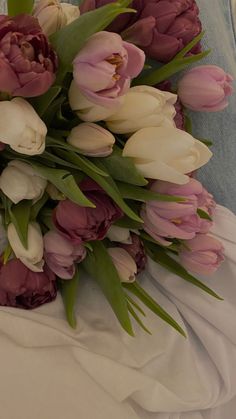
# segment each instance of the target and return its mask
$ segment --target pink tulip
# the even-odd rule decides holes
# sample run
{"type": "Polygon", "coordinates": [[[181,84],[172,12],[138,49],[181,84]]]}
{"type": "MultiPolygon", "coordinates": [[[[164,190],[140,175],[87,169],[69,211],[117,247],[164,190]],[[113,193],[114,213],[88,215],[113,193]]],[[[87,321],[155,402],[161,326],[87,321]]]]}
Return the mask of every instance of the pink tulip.
{"type": "Polygon", "coordinates": [[[222,110],[228,106],[228,102],[227,98],[233,93],[232,82],[233,78],[222,69],[220,67],[213,65],[203,65],[194,68],[187,72],[180,81],[178,85],[178,94],[180,99],[184,106],[195,111],[199,111],[214,112],[222,110]]]}
{"type": "Polygon", "coordinates": [[[57,292],[55,277],[54,273],[45,264],[44,268],[44,272],[34,272],[30,270],[18,259],[11,259],[6,265],[2,265],[0,269],[0,305],[5,306],[16,307],[26,309],[33,309],[38,307],[41,305],[52,301],[56,298],[57,292]]]}
{"type": "Polygon", "coordinates": [[[45,260],[50,269],[61,279],[70,279],[74,277],[75,271],[75,263],[79,263],[85,258],[86,254],[86,249],[81,245],[73,245],[70,241],[63,237],[58,233],[51,230],[44,237],[45,260]]]}
{"type": "Polygon", "coordinates": [[[138,48],[133,44],[123,41],[119,34],[103,31],[94,34],[88,40],[78,54],[73,63],[73,72],[75,81],[81,92],[85,97],[94,103],[100,105],[107,107],[114,105],[118,101],[119,97],[125,94],[130,87],[131,79],[137,76],[141,71],[143,67],[145,58],[143,51],[138,48]]]}
{"type": "Polygon", "coordinates": [[[186,246],[187,247],[183,246],[179,254],[180,260],[182,265],[188,270],[195,273],[202,275],[211,275],[217,270],[224,259],[224,249],[222,243],[214,238],[210,236],[203,234],[199,234],[191,240],[186,241],[186,246]]]}
{"type": "Polygon", "coordinates": [[[175,238],[187,240],[194,238],[197,233],[208,232],[213,223],[209,220],[201,219],[197,213],[197,209],[201,208],[210,215],[212,215],[214,204],[212,197],[203,187],[200,182],[195,179],[191,178],[186,185],[178,185],[163,181],[157,181],[152,184],[151,189],[156,192],[173,196],[173,195],[182,197],[186,200],[183,202],[149,201],[142,207],[141,215],[144,221],[144,228],[146,232],[156,240],[165,245],[169,245],[171,242],[165,239],[175,238]]]}
{"type": "Polygon", "coordinates": [[[39,25],[38,20],[28,15],[19,15],[15,17],[9,17],[4,15],[0,15],[0,90],[15,96],[31,97],[38,96],[46,92],[53,83],[55,79],[55,74],[57,67],[57,58],[56,54],[50,46],[39,25]]]}

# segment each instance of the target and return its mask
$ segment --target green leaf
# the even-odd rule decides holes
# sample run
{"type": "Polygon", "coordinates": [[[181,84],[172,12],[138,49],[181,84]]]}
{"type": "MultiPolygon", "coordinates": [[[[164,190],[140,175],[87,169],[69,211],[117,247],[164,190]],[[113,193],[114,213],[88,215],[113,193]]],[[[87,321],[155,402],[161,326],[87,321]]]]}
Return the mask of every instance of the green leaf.
{"type": "Polygon", "coordinates": [[[212,221],[212,219],[208,213],[200,208],[197,209],[197,214],[198,214],[200,218],[205,219],[211,221],[212,221]]]}
{"type": "Polygon", "coordinates": [[[3,256],[3,265],[7,264],[8,261],[12,253],[12,249],[9,243],[8,244],[4,251],[3,256]]]}
{"type": "Polygon", "coordinates": [[[76,305],[79,282],[80,277],[78,268],[77,266],[76,271],[74,277],[70,280],[59,280],[59,287],[62,297],[64,305],[67,320],[70,326],[74,329],[75,329],[77,324],[75,312],[75,305],[76,305]]]}
{"type": "Polygon", "coordinates": [[[135,200],[143,202],[150,201],[155,201],[176,202],[182,202],[186,201],[186,199],[182,197],[166,195],[157,193],[145,188],[135,186],[120,182],[117,182],[117,185],[120,192],[123,198],[135,200]]]}
{"type": "Polygon", "coordinates": [[[138,230],[143,228],[143,223],[135,221],[126,216],[123,217],[115,222],[115,226],[116,225],[123,228],[127,228],[131,230],[138,230]]]}
{"type": "Polygon", "coordinates": [[[185,123],[185,128],[186,132],[187,132],[192,135],[192,122],[190,117],[185,113],[184,115],[185,123]]]}
{"type": "Polygon", "coordinates": [[[9,17],[10,16],[14,16],[25,13],[26,14],[31,14],[32,10],[33,10],[34,0],[7,0],[8,10],[9,17]]]}
{"type": "Polygon", "coordinates": [[[93,34],[106,28],[116,17],[122,13],[133,12],[133,9],[128,9],[123,6],[130,2],[123,1],[109,4],[87,13],[83,14],[77,19],[54,34],[50,37],[50,41],[57,52],[60,61],[61,67],[64,67],[64,73],[66,73],[66,69],[70,69],[72,62],[79,51],[84,45],[87,39],[93,34]]]}
{"type": "MultiPolygon", "coordinates": [[[[84,167],[83,170],[85,174],[86,174],[102,187],[102,188],[116,203],[124,212],[129,217],[135,221],[143,223],[142,219],[126,204],[122,197],[116,184],[110,176],[106,177],[103,177],[93,171],[88,167],[84,167]]],[[[79,156],[75,153],[58,150],[57,153],[66,160],[75,164],[80,164],[79,160],[79,156]]],[[[103,166],[100,161],[99,167],[103,171],[103,166]]]]}
{"type": "Polygon", "coordinates": [[[35,221],[40,211],[44,206],[49,198],[48,194],[45,192],[41,199],[37,201],[34,205],[33,204],[31,208],[30,219],[35,221]]]}
{"type": "Polygon", "coordinates": [[[88,253],[87,257],[82,263],[82,265],[86,271],[98,284],[112,308],[117,318],[122,326],[126,332],[132,336],[134,335],[133,332],[132,327],[129,316],[125,293],[124,293],[118,273],[113,263],[111,258],[102,242],[100,241],[96,241],[90,243],[93,249],[93,252],[88,253]]]}
{"type": "Polygon", "coordinates": [[[94,208],[95,207],[93,203],[87,199],[87,198],[80,189],[71,173],[65,170],[60,169],[56,169],[45,167],[35,163],[29,161],[31,165],[39,175],[46,179],[56,186],[58,190],[62,192],[65,196],[75,203],[81,206],[94,208]]]}
{"type": "Polygon", "coordinates": [[[14,225],[20,240],[25,249],[28,249],[28,226],[30,219],[30,213],[32,202],[31,200],[24,200],[15,205],[14,204],[10,204],[8,208],[11,221],[14,225]]]}
{"type": "Polygon", "coordinates": [[[205,31],[203,31],[199,34],[183,48],[174,58],[183,58],[187,53],[191,51],[193,47],[199,43],[205,34],[205,31]]]}
{"type": "Polygon", "coordinates": [[[173,259],[162,249],[155,247],[145,247],[148,251],[149,256],[157,263],[168,270],[169,271],[175,274],[183,279],[188,282],[196,286],[215,298],[219,300],[223,299],[219,296],[212,290],[203,283],[187,272],[185,268],[181,266],[178,262],[173,259]]]}
{"type": "Polygon", "coordinates": [[[181,327],[153,298],[136,282],[129,284],[123,283],[123,287],[127,289],[131,292],[137,297],[153,312],[159,317],[163,320],[170,325],[182,335],[186,338],[186,335],[184,331],[181,327]]]}
{"type": "Polygon", "coordinates": [[[147,180],[137,171],[136,167],[132,158],[128,157],[122,157],[122,151],[118,147],[114,147],[113,152],[110,156],[102,159],[103,164],[112,178],[116,180],[122,181],[130,184],[142,186],[147,185],[147,180]]]}
{"type": "Polygon", "coordinates": [[[31,99],[31,103],[32,103],[39,116],[42,117],[50,106],[60,93],[62,88],[59,86],[54,85],[45,93],[37,98],[31,99]]]}
{"type": "Polygon", "coordinates": [[[130,313],[139,325],[144,331],[150,335],[152,335],[152,333],[148,330],[144,324],[138,316],[137,314],[130,303],[127,303],[128,309],[130,313]]]}
{"type": "Polygon", "coordinates": [[[141,308],[132,298],[129,294],[125,294],[126,296],[127,301],[133,306],[145,317],[146,317],[146,314],[145,313],[141,308]]]}
{"type": "Polygon", "coordinates": [[[197,139],[207,146],[210,147],[214,144],[213,143],[211,140],[201,138],[197,138],[197,139]]]}

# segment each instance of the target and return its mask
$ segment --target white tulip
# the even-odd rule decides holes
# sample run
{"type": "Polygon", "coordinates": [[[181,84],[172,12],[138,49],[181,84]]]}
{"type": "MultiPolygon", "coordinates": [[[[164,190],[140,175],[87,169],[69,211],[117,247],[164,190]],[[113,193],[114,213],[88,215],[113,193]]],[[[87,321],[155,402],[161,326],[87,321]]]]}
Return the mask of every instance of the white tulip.
{"type": "Polygon", "coordinates": [[[82,120],[88,122],[95,122],[106,119],[111,115],[115,113],[119,108],[123,102],[123,96],[118,99],[120,100],[116,104],[111,107],[105,107],[95,104],[90,101],[82,94],[80,90],[77,86],[74,80],[73,80],[70,87],[69,92],[69,101],[71,108],[78,116],[82,120]]]}
{"type": "Polygon", "coordinates": [[[39,176],[30,165],[21,161],[13,160],[8,163],[8,165],[3,171],[0,177],[0,188],[3,192],[12,202],[16,204],[24,199],[37,200],[41,198],[44,192],[47,185],[47,181],[39,176]]]}
{"type": "Polygon", "coordinates": [[[141,129],[131,136],[125,145],[122,156],[133,157],[136,167],[146,178],[162,180],[179,184],[184,184],[188,182],[190,178],[185,175],[199,168],[208,162],[212,155],[208,147],[185,132],[176,128],[168,127],[151,127],[141,129]]]}
{"type": "Polygon", "coordinates": [[[70,4],[65,3],[61,3],[57,0],[39,0],[36,4],[33,14],[39,21],[39,23],[42,28],[44,33],[48,36],[54,33],[59,30],[63,27],[67,25],[80,16],[80,12],[78,7],[70,4]]]}
{"type": "Polygon", "coordinates": [[[106,236],[111,241],[118,242],[126,244],[131,244],[132,242],[131,236],[130,234],[130,230],[126,228],[123,228],[118,226],[112,225],[109,229],[106,236]]]}
{"type": "Polygon", "coordinates": [[[15,227],[13,223],[9,224],[7,233],[9,242],[12,249],[15,254],[16,258],[20,259],[23,264],[28,267],[31,271],[38,272],[42,272],[44,264],[43,255],[43,251],[44,247],[43,242],[43,238],[41,232],[40,227],[37,223],[33,222],[28,224],[28,249],[25,249],[20,240],[15,227]]]}
{"type": "Polygon", "coordinates": [[[67,139],[67,142],[71,145],[79,149],[82,154],[89,156],[100,157],[104,157],[110,155],[112,152],[113,146],[115,142],[115,138],[109,131],[98,125],[94,123],[85,122],[73,128],[70,134],[67,139]]]}
{"type": "Polygon", "coordinates": [[[20,153],[28,155],[35,155],[43,153],[45,146],[45,140],[47,132],[47,128],[34,109],[27,101],[21,98],[15,98],[10,101],[4,101],[0,102],[0,141],[10,146],[14,150],[20,153]]]}
{"type": "Polygon", "coordinates": [[[124,134],[133,133],[144,127],[167,126],[175,126],[174,117],[176,113],[174,105],[177,99],[176,95],[169,92],[162,91],[150,86],[140,86],[132,87],[124,97],[124,103],[118,110],[116,113],[106,118],[106,124],[110,131],[119,134],[124,134]]]}
{"type": "Polygon", "coordinates": [[[121,282],[125,282],[130,283],[135,281],[137,272],[137,266],[134,260],[129,254],[126,250],[116,247],[118,248],[108,248],[107,250],[109,254],[110,255],[119,275],[121,282]]]}

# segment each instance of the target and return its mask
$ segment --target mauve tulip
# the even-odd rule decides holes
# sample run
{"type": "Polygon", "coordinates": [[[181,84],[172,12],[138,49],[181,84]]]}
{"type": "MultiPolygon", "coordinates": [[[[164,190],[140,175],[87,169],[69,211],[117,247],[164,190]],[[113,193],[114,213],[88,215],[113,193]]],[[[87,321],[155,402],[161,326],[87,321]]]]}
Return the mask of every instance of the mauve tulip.
{"type": "Polygon", "coordinates": [[[144,270],[147,262],[147,258],[142,241],[141,240],[137,234],[132,233],[131,236],[131,240],[132,242],[130,244],[120,243],[119,246],[128,252],[135,262],[137,267],[137,274],[144,270]]]}
{"type": "Polygon", "coordinates": [[[74,79],[82,94],[88,99],[98,105],[107,107],[111,106],[123,95],[128,91],[132,78],[136,77],[141,72],[145,60],[145,56],[142,50],[130,43],[124,42],[118,34],[103,31],[94,34],[86,41],[83,47],[79,52],[73,62],[73,71],[74,79]]]}
{"type": "Polygon", "coordinates": [[[180,99],[184,106],[195,111],[216,112],[222,110],[228,106],[228,97],[233,93],[232,83],[233,79],[231,75],[227,74],[222,68],[214,65],[201,65],[203,66],[198,66],[188,71],[178,83],[178,94],[180,99]]]}
{"type": "Polygon", "coordinates": [[[158,193],[183,197],[186,200],[182,202],[172,202],[150,201],[143,205],[141,215],[144,221],[144,230],[156,240],[164,245],[168,245],[171,243],[167,239],[177,238],[187,240],[194,238],[198,232],[199,233],[208,232],[212,225],[211,221],[201,219],[196,210],[201,207],[203,209],[210,215],[211,209],[208,205],[209,198],[207,193],[204,189],[200,182],[192,178],[190,178],[188,183],[184,185],[178,185],[167,182],[159,181],[152,183],[151,190],[158,193]]]}
{"type": "Polygon", "coordinates": [[[57,232],[52,230],[45,234],[44,239],[44,245],[45,253],[44,251],[45,260],[50,269],[61,279],[70,279],[74,277],[75,271],[75,263],[79,263],[85,258],[86,254],[86,250],[83,245],[75,245],[68,240],[57,232]]]}
{"type": "Polygon", "coordinates": [[[28,15],[19,15],[14,17],[10,17],[0,14],[0,90],[15,96],[31,97],[38,96],[46,92],[53,83],[55,79],[55,74],[57,67],[57,58],[56,54],[49,44],[46,37],[43,33],[37,19],[28,15]]]}
{"type": "Polygon", "coordinates": [[[57,292],[55,277],[54,273],[46,266],[44,266],[44,271],[39,273],[33,272],[29,269],[17,259],[12,259],[0,268],[0,305],[27,309],[33,309],[38,307],[41,305],[52,301],[56,298],[57,292]]]}
{"type": "Polygon", "coordinates": [[[137,271],[137,267],[135,262],[134,260],[127,251],[121,248],[117,247],[115,248],[108,248],[107,250],[109,254],[110,255],[119,275],[121,282],[130,283],[134,282],[136,278],[137,271]]]}
{"type": "Polygon", "coordinates": [[[69,200],[61,201],[57,206],[54,212],[54,222],[56,227],[60,233],[74,244],[80,244],[84,242],[95,240],[103,240],[109,228],[114,222],[123,216],[123,212],[113,201],[96,183],[89,179],[86,179],[79,185],[89,200],[93,202],[96,206],[96,208],[81,207],[69,200]]]}
{"type": "Polygon", "coordinates": [[[182,246],[181,250],[179,253],[180,260],[182,265],[188,270],[192,272],[196,273],[200,275],[211,275],[218,269],[220,265],[224,260],[224,247],[220,241],[210,236],[203,234],[199,234],[191,240],[186,241],[186,246],[182,246]]]}

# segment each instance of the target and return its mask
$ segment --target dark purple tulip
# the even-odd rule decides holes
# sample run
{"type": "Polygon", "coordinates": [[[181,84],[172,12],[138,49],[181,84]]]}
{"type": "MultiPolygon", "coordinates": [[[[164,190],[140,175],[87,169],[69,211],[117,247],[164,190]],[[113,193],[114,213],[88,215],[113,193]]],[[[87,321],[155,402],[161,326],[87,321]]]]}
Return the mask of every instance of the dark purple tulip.
{"type": "Polygon", "coordinates": [[[15,17],[9,17],[5,15],[0,15],[0,91],[6,92],[14,96],[32,97],[41,95],[46,92],[53,83],[55,79],[55,74],[57,67],[57,57],[55,52],[50,46],[46,37],[43,33],[37,19],[28,15],[19,15],[15,17]]]}
{"type": "Polygon", "coordinates": [[[55,277],[55,275],[46,265],[43,272],[32,272],[18,259],[11,259],[6,265],[2,265],[0,272],[0,305],[27,309],[33,309],[52,301],[56,298],[57,292],[55,277]]]}
{"type": "Polygon", "coordinates": [[[141,240],[138,235],[132,233],[131,236],[132,242],[133,243],[129,244],[120,243],[119,246],[120,247],[127,251],[134,260],[137,266],[137,273],[139,273],[144,270],[147,262],[147,258],[142,241],[141,240]]]}

